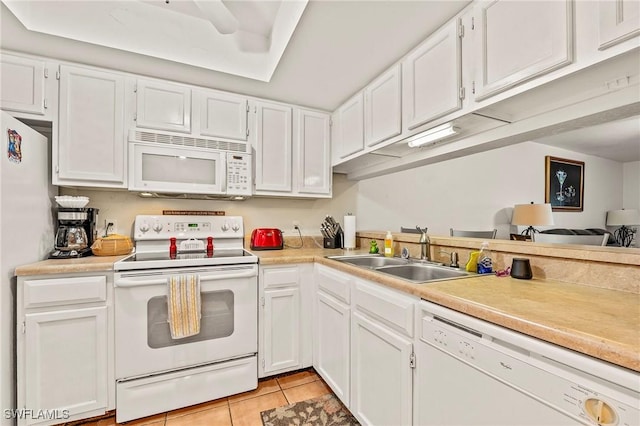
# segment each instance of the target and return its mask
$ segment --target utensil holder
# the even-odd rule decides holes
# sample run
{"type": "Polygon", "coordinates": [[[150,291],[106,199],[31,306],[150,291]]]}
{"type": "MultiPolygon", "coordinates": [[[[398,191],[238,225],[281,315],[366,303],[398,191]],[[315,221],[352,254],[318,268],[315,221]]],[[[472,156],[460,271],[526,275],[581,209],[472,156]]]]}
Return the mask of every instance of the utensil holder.
{"type": "Polygon", "coordinates": [[[339,248],[343,248],[343,235],[342,231],[338,231],[335,236],[334,238],[324,238],[324,248],[331,249],[339,248]]]}

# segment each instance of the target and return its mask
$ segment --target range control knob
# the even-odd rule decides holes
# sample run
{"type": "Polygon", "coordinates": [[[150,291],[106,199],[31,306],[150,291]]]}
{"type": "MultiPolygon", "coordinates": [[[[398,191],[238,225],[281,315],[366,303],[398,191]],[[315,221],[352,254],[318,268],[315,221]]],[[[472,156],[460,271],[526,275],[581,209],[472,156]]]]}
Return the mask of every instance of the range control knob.
{"type": "Polygon", "coordinates": [[[158,233],[163,229],[163,225],[161,223],[157,222],[153,225],[152,229],[156,232],[158,233]]]}
{"type": "Polygon", "coordinates": [[[148,223],[146,222],[145,222],[141,224],[139,228],[142,233],[145,233],[149,231],[150,227],[148,223]]]}
{"type": "Polygon", "coordinates": [[[221,230],[224,232],[228,231],[229,230],[229,226],[227,222],[226,222],[221,226],[221,230]]]}
{"type": "Polygon", "coordinates": [[[232,229],[235,233],[236,232],[240,229],[240,227],[238,223],[233,223],[232,225],[232,229]]]}

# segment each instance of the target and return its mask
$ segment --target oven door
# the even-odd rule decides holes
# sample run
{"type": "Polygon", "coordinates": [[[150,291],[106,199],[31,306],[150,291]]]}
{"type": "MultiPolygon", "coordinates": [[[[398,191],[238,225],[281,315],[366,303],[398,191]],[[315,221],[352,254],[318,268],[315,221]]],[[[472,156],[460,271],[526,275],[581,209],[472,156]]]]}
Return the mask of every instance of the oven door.
{"type": "Polygon", "coordinates": [[[234,265],[227,266],[200,268],[181,268],[158,271],[121,272],[115,275],[115,333],[116,355],[116,379],[125,379],[257,354],[257,265],[234,265]],[[169,328],[167,302],[169,276],[180,274],[198,274],[201,288],[201,325],[199,334],[181,339],[172,339],[169,328]]]}
{"type": "Polygon", "coordinates": [[[215,151],[207,151],[182,147],[160,146],[137,143],[129,143],[129,190],[171,193],[217,194],[226,194],[226,153],[215,151]]]}

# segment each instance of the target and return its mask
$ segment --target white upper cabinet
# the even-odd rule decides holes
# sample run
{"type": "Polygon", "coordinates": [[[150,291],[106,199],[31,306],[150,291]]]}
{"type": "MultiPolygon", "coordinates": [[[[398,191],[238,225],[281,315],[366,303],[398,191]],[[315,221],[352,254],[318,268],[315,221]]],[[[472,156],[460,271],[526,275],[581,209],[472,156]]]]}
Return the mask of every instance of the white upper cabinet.
{"type": "Polygon", "coordinates": [[[294,173],[297,184],[297,192],[301,194],[322,195],[331,195],[331,181],[332,177],[330,159],[330,114],[300,108],[295,110],[296,120],[295,154],[296,162],[294,173]]]}
{"type": "Polygon", "coordinates": [[[161,81],[137,79],[136,127],[185,133],[191,133],[191,88],[184,86],[161,81]]]}
{"type": "Polygon", "coordinates": [[[640,2],[637,0],[601,0],[599,3],[599,12],[600,50],[602,50],[636,36],[640,35],[640,2]]]}
{"type": "MultiPolygon", "coordinates": [[[[44,116],[48,106],[45,99],[45,85],[48,77],[49,71],[44,60],[34,59],[24,57],[5,54],[3,53],[0,57],[0,74],[1,78],[0,101],[0,107],[4,110],[28,113],[37,115],[44,116]]],[[[55,72],[53,72],[54,78],[55,81],[55,72]]]]}
{"type": "Polygon", "coordinates": [[[126,187],[126,130],[124,126],[125,118],[125,77],[119,74],[92,69],[62,65],[60,69],[59,120],[58,138],[54,137],[53,154],[53,184],[60,185],[94,186],[119,188],[126,187]]]}
{"type": "Polygon", "coordinates": [[[365,88],[364,95],[364,125],[365,145],[372,146],[401,133],[401,80],[400,65],[397,64],[383,74],[365,88]]]}
{"type": "Polygon", "coordinates": [[[256,128],[255,183],[255,190],[258,195],[261,191],[292,192],[292,107],[283,105],[265,102],[256,102],[256,128]]]}
{"type": "Polygon", "coordinates": [[[199,134],[203,136],[236,140],[241,141],[247,141],[248,137],[247,117],[248,115],[248,98],[232,94],[215,91],[203,91],[194,91],[194,106],[196,103],[199,110],[199,134]]]}
{"type": "Polygon", "coordinates": [[[476,53],[475,100],[481,100],[531,79],[544,75],[571,63],[573,59],[573,0],[543,1],[519,1],[499,0],[497,1],[479,1],[476,7],[475,20],[475,49],[476,53]]]}
{"type": "Polygon", "coordinates": [[[337,137],[333,144],[333,149],[336,151],[338,159],[342,159],[348,156],[356,153],[364,149],[364,105],[362,92],[359,93],[347,101],[338,109],[336,118],[337,123],[333,124],[338,126],[337,131],[337,137]]]}
{"type": "Polygon", "coordinates": [[[404,102],[403,106],[405,121],[405,127],[410,130],[461,108],[462,104],[461,95],[461,44],[459,34],[459,24],[457,19],[447,24],[431,36],[419,47],[408,55],[403,63],[403,80],[404,102]]]}

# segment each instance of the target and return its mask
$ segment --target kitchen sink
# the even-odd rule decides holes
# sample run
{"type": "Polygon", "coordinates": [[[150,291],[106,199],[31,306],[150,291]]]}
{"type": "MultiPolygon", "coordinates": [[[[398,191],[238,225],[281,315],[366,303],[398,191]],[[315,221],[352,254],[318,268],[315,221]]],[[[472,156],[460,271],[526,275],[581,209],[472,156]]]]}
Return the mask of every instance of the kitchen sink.
{"type": "Polygon", "coordinates": [[[360,267],[369,269],[389,275],[415,283],[427,283],[435,281],[468,277],[477,275],[463,270],[445,266],[441,263],[430,262],[393,257],[385,257],[381,255],[362,255],[340,256],[327,256],[327,258],[360,267]]]}
{"type": "Polygon", "coordinates": [[[380,272],[411,281],[415,283],[422,283],[455,278],[470,277],[474,275],[463,270],[448,267],[424,264],[406,264],[408,265],[388,266],[375,269],[380,272]]]}
{"type": "Polygon", "coordinates": [[[378,255],[357,255],[353,256],[331,256],[329,258],[354,265],[373,269],[386,266],[399,265],[407,265],[410,260],[399,258],[386,257],[378,255]]]}

